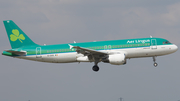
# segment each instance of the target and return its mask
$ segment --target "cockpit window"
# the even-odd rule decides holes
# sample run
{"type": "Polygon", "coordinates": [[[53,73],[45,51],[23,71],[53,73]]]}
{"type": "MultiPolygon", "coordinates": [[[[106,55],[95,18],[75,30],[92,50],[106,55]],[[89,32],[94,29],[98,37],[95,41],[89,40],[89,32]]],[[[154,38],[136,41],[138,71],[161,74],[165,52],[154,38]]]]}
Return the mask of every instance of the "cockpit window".
{"type": "Polygon", "coordinates": [[[168,41],[164,41],[163,44],[170,44],[170,42],[168,41]]]}

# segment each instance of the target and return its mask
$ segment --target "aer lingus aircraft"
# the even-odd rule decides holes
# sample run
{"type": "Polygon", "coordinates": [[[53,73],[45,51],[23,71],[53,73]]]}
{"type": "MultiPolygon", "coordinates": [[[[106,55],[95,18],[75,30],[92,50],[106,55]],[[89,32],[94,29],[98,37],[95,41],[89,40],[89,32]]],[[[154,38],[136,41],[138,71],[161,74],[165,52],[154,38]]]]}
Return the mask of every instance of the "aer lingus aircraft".
{"type": "Polygon", "coordinates": [[[155,57],[170,54],[175,52],[179,49],[178,48],[175,44],[170,43],[168,40],[161,38],[157,38],[151,37],[147,38],[127,39],[119,40],[99,41],[93,42],[75,43],[77,42],[67,44],[47,45],[39,45],[33,42],[12,20],[5,20],[7,21],[3,21],[12,49],[7,50],[3,51],[2,55],[18,58],[30,60],[43,62],[58,63],[82,62],[94,62],[94,66],[91,68],[95,71],[99,71],[98,63],[100,62],[109,63],[113,65],[122,65],[126,64],[126,59],[134,58],[147,57],[153,57],[154,64],[155,68],[158,64],[156,62],[155,57]]]}

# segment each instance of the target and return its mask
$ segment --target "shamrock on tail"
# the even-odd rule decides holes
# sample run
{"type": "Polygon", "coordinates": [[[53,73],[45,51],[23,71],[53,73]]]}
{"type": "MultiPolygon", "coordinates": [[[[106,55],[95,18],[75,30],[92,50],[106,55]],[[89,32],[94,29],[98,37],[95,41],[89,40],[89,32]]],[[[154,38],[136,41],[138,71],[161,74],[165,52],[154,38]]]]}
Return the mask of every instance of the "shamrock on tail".
{"type": "Polygon", "coordinates": [[[25,40],[25,36],[24,38],[23,34],[20,34],[19,36],[19,31],[17,29],[13,29],[12,32],[13,34],[10,35],[10,40],[12,41],[16,41],[18,38],[20,42],[23,43],[22,40],[25,40]]]}

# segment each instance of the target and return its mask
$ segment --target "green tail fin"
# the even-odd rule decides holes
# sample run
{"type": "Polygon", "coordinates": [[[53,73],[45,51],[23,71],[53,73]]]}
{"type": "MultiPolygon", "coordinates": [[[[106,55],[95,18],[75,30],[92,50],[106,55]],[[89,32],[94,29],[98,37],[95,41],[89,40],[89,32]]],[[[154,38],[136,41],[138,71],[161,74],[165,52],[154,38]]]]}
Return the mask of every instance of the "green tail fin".
{"type": "Polygon", "coordinates": [[[5,20],[7,21],[3,21],[7,34],[12,48],[18,48],[23,46],[36,45],[38,45],[34,43],[21,29],[11,20],[5,20]]]}

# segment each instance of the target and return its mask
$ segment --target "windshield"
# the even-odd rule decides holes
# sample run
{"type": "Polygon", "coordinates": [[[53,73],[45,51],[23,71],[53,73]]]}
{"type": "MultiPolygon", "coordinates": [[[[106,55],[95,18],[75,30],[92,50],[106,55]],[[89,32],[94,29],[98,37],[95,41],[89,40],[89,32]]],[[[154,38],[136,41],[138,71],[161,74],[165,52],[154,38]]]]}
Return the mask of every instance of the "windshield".
{"type": "Polygon", "coordinates": [[[163,44],[172,44],[168,41],[164,41],[163,44]]]}

